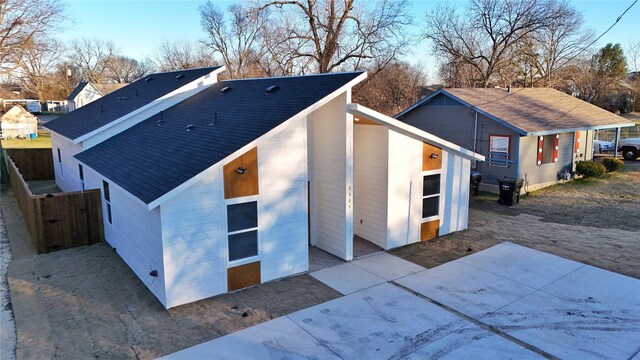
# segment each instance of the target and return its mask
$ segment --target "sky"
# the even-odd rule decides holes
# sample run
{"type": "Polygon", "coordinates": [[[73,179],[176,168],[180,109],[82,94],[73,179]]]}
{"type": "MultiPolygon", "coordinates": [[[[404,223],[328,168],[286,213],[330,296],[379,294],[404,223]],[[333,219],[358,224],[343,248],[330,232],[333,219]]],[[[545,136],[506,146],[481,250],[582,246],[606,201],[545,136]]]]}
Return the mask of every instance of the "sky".
{"type": "MultiPolygon", "coordinates": [[[[193,40],[204,39],[204,34],[200,26],[198,8],[206,1],[184,0],[112,0],[108,1],[90,0],[62,0],[66,7],[69,20],[64,25],[60,35],[65,40],[82,37],[96,38],[112,40],[119,48],[124,55],[141,60],[151,56],[162,40],[187,39],[193,40]]],[[[634,0],[570,0],[571,4],[583,14],[585,26],[598,35],[604,32],[628,6],[632,4],[634,0]]],[[[626,49],[632,41],[640,40],[640,1],[604,36],[594,46],[602,47],[608,43],[619,43],[626,49]]],[[[403,59],[413,63],[420,63],[425,67],[430,78],[435,79],[436,60],[431,54],[430,45],[425,41],[412,48],[412,52],[403,59]]],[[[422,22],[424,15],[441,1],[427,0],[408,0],[416,23],[422,22]]],[[[233,1],[211,0],[223,9],[233,1]]],[[[454,2],[464,5],[464,0],[454,2]]],[[[414,31],[420,31],[418,26],[414,31]]]]}

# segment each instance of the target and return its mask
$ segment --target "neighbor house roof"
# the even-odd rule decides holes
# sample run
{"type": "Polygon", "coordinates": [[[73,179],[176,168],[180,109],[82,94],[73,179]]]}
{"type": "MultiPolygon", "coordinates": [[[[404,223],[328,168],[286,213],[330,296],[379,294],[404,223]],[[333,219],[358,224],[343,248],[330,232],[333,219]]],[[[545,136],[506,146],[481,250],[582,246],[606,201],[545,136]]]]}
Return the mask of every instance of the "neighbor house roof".
{"type": "Polygon", "coordinates": [[[89,83],[87,82],[80,82],[72,91],[68,96],[67,99],[69,101],[73,101],[82,91],[89,83]]]}
{"type": "Polygon", "coordinates": [[[79,153],[75,157],[151,207],[156,206],[151,203],[234,153],[291,118],[304,114],[324,99],[328,99],[363,79],[367,74],[359,72],[290,77],[250,79],[222,81],[91,148],[79,153]],[[270,93],[265,90],[272,86],[279,87],[270,93]]]}
{"type": "Polygon", "coordinates": [[[509,91],[498,88],[448,88],[439,90],[395,116],[401,119],[404,115],[423,105],[427,104],[437,96],[443,94],[475,110],[523,135],[542,135],[557,132],[561,132],[619,127],[634,126],[634,124],[621,117],[592,104],[551,88],[516,88],[509,91]]]}
{"type": "Polygon", "coordinates": [[[348,105],[348,111],[354,115],[354,119],[358,122],[360,118],[365,118],[388,128],[399,133],[417,140],[427,143],[456,154],[460,156],[471,160],[484,161],[486,157],[429,133],[400,121],[375,111],[360,104],[353,103],[348,105]]]}
{"type": "Polygon", "coordinates": [[[187,84],[220,68],[219,66],[152,74],[106,95],[99,99],[46,123],[45,127],[61,135],[73,140],[89,133],[122,117],[187,84]]]}
{"type": "Polygon", "coordinates": [[[91,83],[91,84],[98,92],[104,96],[110,93],[123,87],[128,85],[128,83],[91,83]]]}

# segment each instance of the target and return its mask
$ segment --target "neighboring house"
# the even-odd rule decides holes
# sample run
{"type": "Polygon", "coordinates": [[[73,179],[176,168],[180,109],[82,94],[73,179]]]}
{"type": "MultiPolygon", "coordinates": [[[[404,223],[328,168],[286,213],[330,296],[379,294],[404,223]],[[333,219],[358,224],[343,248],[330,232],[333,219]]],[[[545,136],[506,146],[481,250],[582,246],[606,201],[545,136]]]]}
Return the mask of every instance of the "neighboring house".
{"type": "Polygon", "coordinates": [[[573,174],[577,160],[592,160],[593,154],[594,130],[634,126],[631,122],[596,106],[556,90],[548,88],[523,88],[510,90],[495,88],[450,88],[440,90],[398,114],[397,119],[452,142],[486,156],[487,162],[475,164],[475,169],[482,174],[482,189],[497,191],[497,180],[504,177],[521,178],[525,180],[525,190],[529,191],[557,183],[563,177],[573,174]]]}
{"type": "Polygon", "coordinates": [[[72,111],[85,105],[102,97],[127,85],[126,83],[98,83],[80,82],[78,86],[71,92],[67,98],[67,107],[68,111],[72,111]]]}
{"type": "Polygon", "coordinates": [[[15,105],[0,118],[0,124],[2,136],[2,139],[9,139],[22,138],[24,139],[37,136],[38,118],[24,109],[21,105],[15,105]]]}
{"type": "Polygon", "coordinates": [[[353,259],[353,235],[359,235],[386,250],[464,229],[467,225],[470,168],[472,160],[483,161],[482,156],[351,102],[351,88],[367,76],[364,72],[221,81],[169,108],[158,112],[74,156],[80,164],[85,188],[102,188],[105,239],[166,308],[172,307],[307,271],[309,267],[309,244],[347,261],[353,259]]]}
{"type": "Polygon", "coordinates": [[[51,134],[56,184],[64,191],[76,191],[85,188],[77,160],[72,156],[97,144],[151,116],[207,88],[217,81],[217,74],[224,70],[223,66],[152,74],[111,93],[76,110],[63,115],[44,124],[51,134]]]}

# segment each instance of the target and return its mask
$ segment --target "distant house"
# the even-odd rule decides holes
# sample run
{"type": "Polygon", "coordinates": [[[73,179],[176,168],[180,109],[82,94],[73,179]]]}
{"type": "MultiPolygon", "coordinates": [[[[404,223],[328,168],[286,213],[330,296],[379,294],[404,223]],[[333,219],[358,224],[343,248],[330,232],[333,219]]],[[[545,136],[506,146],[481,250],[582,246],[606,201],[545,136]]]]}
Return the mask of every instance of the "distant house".
{"type": "MultiPolygon", "coordinates": [[[[470,161],[483,161],[482,156],[403,123],[351,102],[351,88],[367,77],[363,72],[219,81],[167,108],[150,113],[117,132],[102,132],[95,141],[74,153],[73,162],[77,169],[65,168],[65,176],[80,180],[69,182],[57,177],[67,189],[102,188],[105,239],[167,309],[172,307],[303,272],[309,269],[309,246],[315,246],[346,261],[354,257],[354,235],[360,236],[384,249],[390,249],[467,228],[470,161]]],[[[77,130],[76,125],[90,123],[102,103],[104,113],[127,102],[108,103],[106,97],[92,104],[93,109],[71,123],[62,116],[52,129],[79,143],[87,130],[77,130]]]]}
{"type": "Polygon", "coordinates": [[[0,118],[2,134],[2,139],[28,138],[37,136],[38,118],[24,109],[21,105],[15,105],[0,118]]]}
{"type": "Polygon", "coordinates": [[[69,95],[67,98],[67,105],[68,111],[72,111],[83,106],[104,96],[127,85],[126,83],[99,83],[81,82],[69,95]]]}
{"type": "Polygon", "coordinates": [[[464,147],[485,155],[487,161],[474,166],[482,175],[482,187],[487,190],[497,190],[497,179],[505,177],[524,178],[527,191],[555,184],[568,173],[573,174],[577,160],[592,160],[594,134],[596,130],[633,126],[634,124],[623,118],[591,104],[556,90],[548,88],[493,89],[467,88],[448,88],[439,90],[398,114],[397,119],[464,147]]]}

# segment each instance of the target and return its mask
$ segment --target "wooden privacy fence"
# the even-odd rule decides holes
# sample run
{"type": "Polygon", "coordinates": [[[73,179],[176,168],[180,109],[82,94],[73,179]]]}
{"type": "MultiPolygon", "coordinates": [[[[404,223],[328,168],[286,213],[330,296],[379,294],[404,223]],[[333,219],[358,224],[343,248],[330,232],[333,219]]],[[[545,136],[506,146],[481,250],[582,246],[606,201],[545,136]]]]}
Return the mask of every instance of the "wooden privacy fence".
{"type": "Polygon", "coordinates": [[[33,243],[39,254],[61,249],[93,244],[103,240],[103,224],[101,206],[100,190],[89,190],[82,192],[65,192],[42,195],[33,195],[15,163],[12,158],[6,156],[10,183],[19,207],[22,213],[33,243]]]}
{"type": "Polygon", "coordinates": [[[20,171],[22,177],[25,181],[44,180],[55,179],[52,151],[50,148],[40,148],[38,149],[6,149],[6,153],[13,161],[16,166],[20,171]]]}

